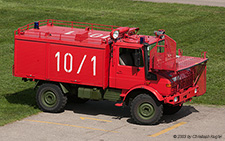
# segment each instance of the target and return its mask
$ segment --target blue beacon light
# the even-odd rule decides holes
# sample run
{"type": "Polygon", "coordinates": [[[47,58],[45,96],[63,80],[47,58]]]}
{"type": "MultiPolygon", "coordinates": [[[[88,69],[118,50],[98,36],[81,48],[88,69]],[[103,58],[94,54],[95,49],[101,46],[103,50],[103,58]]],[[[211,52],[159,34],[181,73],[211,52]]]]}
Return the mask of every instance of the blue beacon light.
{"type": "Polygon", "coordinates": [[[39,22],[34,22],[34,29],[39,29],[39,22]]]}

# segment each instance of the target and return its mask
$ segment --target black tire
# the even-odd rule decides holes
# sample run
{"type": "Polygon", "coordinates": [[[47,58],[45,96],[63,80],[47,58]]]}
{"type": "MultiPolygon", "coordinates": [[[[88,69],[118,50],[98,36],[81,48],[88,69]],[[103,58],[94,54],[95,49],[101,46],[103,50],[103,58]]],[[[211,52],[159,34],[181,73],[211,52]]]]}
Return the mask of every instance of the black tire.
{"type": "Polygon", "coordinates": [[[64,108],[67,102],[67,98],[62,92],[62,91],[58,85],[45,83],[46,84],[42,84],[38,89],[36,95],[36,101],[38,106],[42,111],[47,112],[52,112],[54,113],[63,111],[64,108]]]}
{"type": "Polygon", "coordinates": [[[136,123],[140,124],[144,124],[153,125],[158,123],[162,116],[163,106],[157,99],[150,96],[150,95],[145,94],[141,94],[137,96],[136,96],[131,103],[131,117],[136,123]]]}
{"type": "Polygon", "coordinates": [[[163,107],[163,114],[166,115],[172,115],[176,113],[182,108],[183,104],[180,106],[181,105],[175,106],[168,104],[164,104],[163,107]]]}

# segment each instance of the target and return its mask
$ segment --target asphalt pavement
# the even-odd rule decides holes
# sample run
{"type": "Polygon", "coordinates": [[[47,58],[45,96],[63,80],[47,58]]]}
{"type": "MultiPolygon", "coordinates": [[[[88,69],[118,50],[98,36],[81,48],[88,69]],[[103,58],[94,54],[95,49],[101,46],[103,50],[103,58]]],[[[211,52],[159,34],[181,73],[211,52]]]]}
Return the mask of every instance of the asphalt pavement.
{"type": "Polygon", "coordinates": [[[152,2],[167,3],[176,3],[187,4],[202,5],[212,6],[225,7],[225,0],[135,0],[138,1],[147,1],[152,2]]]}
{"type": "Polygon", "coordinates": [[[165,141],[176,140],[202,140],[206,141],[221,140],[225,140],[225,106],[220,107],[196,105],[185,105],[177,114],[170,116],[163,116],[159,124],[152,126],[135,124],[130,118],[129,107],[122,108],[120,107],[115,107],[113,102],[103,101],[89,101],[84,104],[75,104],[71,103],[66,106],[66,110],[64,112],[55,114],[42,112],[37,115],[31,116],[19,121],[0,127],[0,140],[3,141],[44,141],[60,141],[64,140],[73,141],[131,141],[163,140],[165,141]]]}

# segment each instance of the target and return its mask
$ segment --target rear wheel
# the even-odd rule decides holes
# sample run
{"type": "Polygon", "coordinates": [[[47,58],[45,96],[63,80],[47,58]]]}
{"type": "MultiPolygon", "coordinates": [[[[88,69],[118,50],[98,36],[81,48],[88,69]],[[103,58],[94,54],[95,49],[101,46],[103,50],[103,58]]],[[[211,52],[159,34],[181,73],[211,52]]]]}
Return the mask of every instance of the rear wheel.
{"type": "Polygon", "coordinates": [[[164,104],[163,107],[163,114],[166,115],[171,115],[176,113],[182,108],[183,104],[181,105],[175,106],[168,104],[164,104]]]}
{"type": "Polygon", "coordinates": [[[47,84],[42,84],[38,89],[36,95],[36,101],[38,106],[42,111],[49,112],[59,112],[63,110],[65,106],[67,101],[67,97],[63,94],[59,86],[54,84],[49,84],[45,83],[47,84]]]}
{"type": "Polygon", "coordinates": [[[162,115],[162,109],[163,107],[161,103],[157,100],[153,98],[149,95],[145,94],[141,94],[137,96],[136,96],[133,100],[131,104],[131,114],[132,118],[136,123],[141,124],[156,124],[161,119],[162,115]]]}

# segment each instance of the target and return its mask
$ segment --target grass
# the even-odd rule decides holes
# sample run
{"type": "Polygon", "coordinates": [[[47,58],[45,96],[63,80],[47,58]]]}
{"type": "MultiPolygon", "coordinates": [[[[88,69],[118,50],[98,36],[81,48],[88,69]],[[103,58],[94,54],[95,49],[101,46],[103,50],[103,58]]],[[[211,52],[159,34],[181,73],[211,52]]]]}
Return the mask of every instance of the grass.
{"type": "Polygon", "coordinates": [[[27,82],[25,83],[21,81],[21,78],[16,78],[12,76],[13,55],[14,50],[13,33],[17,28],[32,22],[45,19],[54,19],[95,23],[122,26],[139,27],[140,29],[139,34],[152,35],[154,30],[165,29],[167,34],[177,41],[178,48],[183,49],[184,55],[195,56],[200,56],[201,51],[208,51],[207,56],[209,59],[207,66],[207,91],[205,95],[194,99],[191,103],[204,104],[225,105],[225,54],[225,31],[225,8],[201,6],[174,4],[168,4],[132,1],[128,0],[97,0],[93,1],[81,0],[74,1],[70,0],[38,0],[0,0],[0,79],[0,126],[13,121],[21,119],[25,117],[39,112],[36,106],[34,92],[32,89],[34,83],[27,82]]]}

